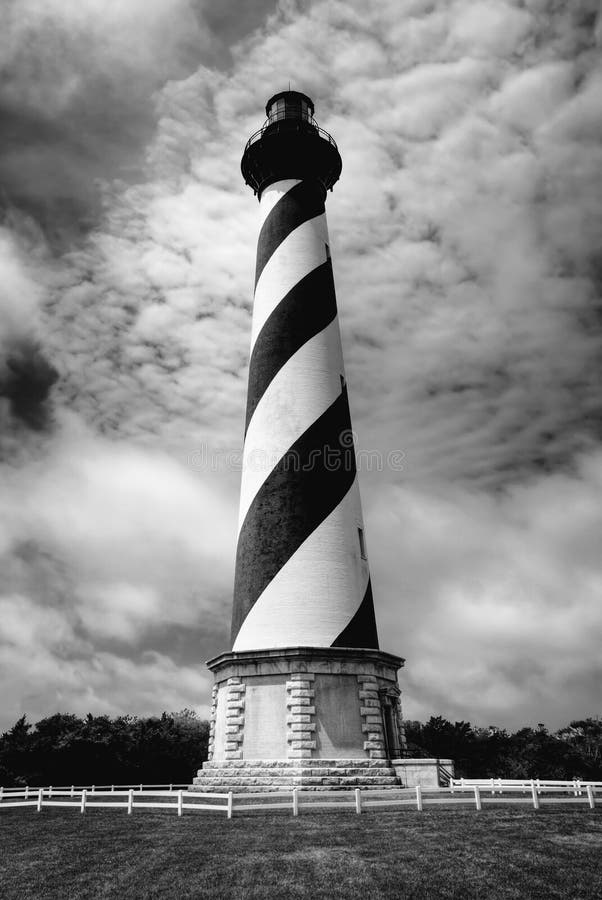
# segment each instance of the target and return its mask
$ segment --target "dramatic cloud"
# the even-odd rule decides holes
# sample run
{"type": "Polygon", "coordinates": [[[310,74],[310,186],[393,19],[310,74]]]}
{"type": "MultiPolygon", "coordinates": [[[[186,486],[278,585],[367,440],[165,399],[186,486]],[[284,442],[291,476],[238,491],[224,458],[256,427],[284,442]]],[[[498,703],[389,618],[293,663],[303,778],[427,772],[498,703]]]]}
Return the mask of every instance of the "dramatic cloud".
{"type": "MultiPolygon", "coordinates": [[[[120,666],[131,666],[126,696],[137,710],[148,709],[134,685],[153,669],[164,686],[178,669],[196,664],[224,647],[228,616],[258,207],[238,174],[243,143],[261,124],[263,102],[288,82],[314,97],[318,122],[334,134],[343,155],[343,176],[327,204],[354,422],[361,450],[403,454],[403,467],[374,467],[361,475],[379,620],[389,650],[407,655],[407,711],[510,723],[547,717],[550,724],[597,712],[600,550],[594,544],[600,495],[602,198],[600,23],[595,2],[428,0],[248,4],[239,20],[234,5],[184,3],[27,3],[11,6],[3,45],[10,69],[0,96],[26,155],[0,155],[13,217],[0,236],[0,263],[9,300],[0,303],[2,387],[12,428],[5,452],[8,513],[4,529],[8,617],[14,628],[58,615],[66,653],[44,643],[53,685],[81,710],[90,666],[101,666],[90,708],[102,709],[120,666]],[[65,248],[67,237],[85,229],[86,239],[65,248]],[[72,658],[89,661],[73,681],[72,658]]],[[[13,691],[41,712],[52,712],[50,694],[27,693],[25,663],[13,673],[13,691]]]]}
{"type": "Polygon", "coordinates": [[[48,441],[43,456],[15,470],[6,466],[2,474],[2,508],[0,518],[0,563],[3,574],[0,623],[0,668],[11,676],[11,713],[21,705],[41,715],[46,708],[77,709],[100,698],[102,710],[148,712],[162,708],[179,708],[176,661],[169,654],[178,651],[180,665],[194,666],[195,676],[186,673],[185,705],[199,707],[206,701],[207,678],[200,663],[227,634],[225,603],[233,573],[235,504],[201,476],[159,453],[104,441],[82,430],[76,421],[65,415],[60,423],[60,436],[48,441]],[[201,692],[192,696],[193,682],[201,692]]]}
{"type": "Polygon", "coordinates": [[[237,175],[241,146],[260,121],[261,103],[274,87],[285,59],[293,81],[314,95],[323,122],[337,135],[344,158],[343,177],[329,205],[348,365],[359,432],[364,422],[382,445],[406,452],[406,475],[413,478],[467,478],[488,486],[566,464],[600,435],[600,334],[597,324],[602,223],[598,174],[602,163],[596,103],[601,76],[594,69],[592,17],[585,2],[580,16],[552,6],[519,8],[498,2],[478,6],[465,3],[441,4],[436,11],[416,3],[365,9],[318,3],[305,15],[288,12],[238,50],[232,73],[203,68],[184,81],[169,83],[158,100],[159,128],[147,155],[151,181],[125,191],[111,205],[106,225],[72,261],[72,282],[61,292],[51,326],[84,342],[86,382],[75,391],[83,404],[92,392],[96,418],[129,430],[176,427],[179,436],[195,422],[220,432],[219,441],[232,447],[239,438],[238,417],[243,402],[255,210],[237,175]]]}
{"type": "Polygon", "coordinates": [[[227,41],[239,36],[245,28],[256,25],[272,5],[272,0],[248,2],[241,16],[234,0],[69,0],[6,0],[0,35],[0,55],[3,61],[0,106],[3,137],[0,147],[0,177],[10,201],[34,213],[53,242],[61,243],[93,225],[102,207],[99,180],[118,177],[127,182],[142,178],[144,150],[154,131],[154,93],[171,79],[179,79],[194,71],[200,63],[221,66],[230,59],[227,41]]]}
{"type": "Polygon", "coordinates": [[[40,349],[41,335],[39,309],[42,293],[26,259],[29,253],[36,250],[40,243],[40,235],[37,229],[25,228],[32,223],[10,216],[5,225],[0,228],[0,455],[15,453],[15,441],[21,437],[19,426],[24,425],[33,430],[43,430],[49,423],[50,412],[49,395],[58,373],[40,349]]]}
{"type": "Polygon", "coordinates": [[[199,697],[207,697],[211,687],[208,676],[199,666],[176,665],[169,656],[149,650],[131,659],[102,650],[93,652],[91,645],[79,639],[67,622],[56,610],[44,608],[22,595],[11,595],[0,598],[0,613],[2,617],[3,645],[0,655],[3,672],[3,686],[6,698],[3,708],[3,723],[7,725],[21,716],[24,710],[41,717],[47,710],[66,711],[85,716],[92,709],[98,714],[118,715],[125,714],[153,715],[162,710],[178,710],[186,707],[197,709],[201,715],[208,715],[208,706],[199,702],[199,697]]]}
{"type": "Polygon", "coordinates": [[[602,559],[599,536],[602,532],[602,453],[581,460],[576,475],[551,474],[511,488],[498,497],[454,488],[436,492],[406,487],[382,489],[369,496],[367,524],[375,590],[379,600],[379,624],[387,649],[407,657],[407,669],[401,674],[407,717],[423,718],[441,709],[452,719],[471,718],[484,724],[520,725],[536,719],[557,728],[581,710],[598,711],[602,667],[599,650],[602,634],[600,595],[602,588],[602,559]]]}

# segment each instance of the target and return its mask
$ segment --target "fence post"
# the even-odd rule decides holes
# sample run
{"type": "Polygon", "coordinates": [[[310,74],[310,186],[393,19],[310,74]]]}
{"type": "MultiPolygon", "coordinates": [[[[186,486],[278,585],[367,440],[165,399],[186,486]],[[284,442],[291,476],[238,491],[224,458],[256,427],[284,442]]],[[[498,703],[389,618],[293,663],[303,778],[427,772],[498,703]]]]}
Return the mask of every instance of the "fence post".
{"type": "Polygon", "coordinates": [[[474,790],[475,806],[477,811],[480,811],[482,808],[480,792],[480,789],[478,785],[474,785],[474,790]]]}
{"type": "Polygon", "coordinates": [[[361,791],[358,787],[355,790],[355,805],[357,814],[361,814],[362,810],[361,791]]]}
{"type": "Polygon", "coordinates": [[[139,789],[141,793],[143,790],[143,784],[140,784],[139,789]]]}
{"type": "Polygon", "coordinates": [[[95,790],[95,785],[92,785],[91,787],[91,791],[94,792],[95,790]]]}
{"type": "Polygon", "coordinates": [[[48,791],[48,795],[49,799],[52,798],[52,789],[53,791],[52,785],[49,785],[48,791]]]}
{"type": "Polygon", "coordinates": [[[0,786],[0,801],[1,801],[3,797],[4,787],[2,786],[0,786]]]}
{"type": "Polygon", "coordinates": [[[114,792],[115,788],[115,786],[113,785],[111,785],[111,792],[114,792]]]}
{"type": "Polygon", "coordinates": [[[491,781],[491,795],[493,796],[495,795],[494,784],[494,780],[492,776],[491,781]]]}
{"type": "Polygon", "coordinates": [[[27,784],[25,787],[25,792],[24,799],[27,800],[29,796],[29,787],[27,784]]]}
{"type": "Polygon", "coordinates": [[[228,794],[227,809],[227,818],[230,819],[232,818],[233,808],[233,793],[231,790],[228,794]]]}
{"type": "Polygon", "coordinates": [[[72,799],[74,796],[74,785],[72,785],[70,795],[72,799]]]}
{"type": "Polygon", "coordinates": [[[128,792],[128,799],[127,810],[128,816],[132,814],[133,807],[134,793],[133,789],[129,789],[128,792]]]}
{"type": "Polygon", "coordinates": [[[420,785],[416,785],[416,802],[418,811],[422,811],[423,809],[422,793],[420,785]]]}
{"type": "Polygon", "coordinates": [[[169,790],[170,792],[173,791],[173,784],[170,784],[169,786],[169,790]]]}
{"type": "Polygon", "coordinates": [[[539,809],[539,799],[535,783],[532,779],[531,782],[531,790],[533,801],[533,805],[534,809],[539,809]]]}
{"type": "Polygon", "coordinates": [[[42,807],[43,795],[43,791],[41,787],[38,792],[37,811],[38,812],[40,812],[42,807]]]}
{"type": "Polygon", "coordinates": [[[177,808],[177,812],[178,816],[182,816],[183,810],[183,791],[179,789],[178,793],[177,808]]]}
{"type": "Polygon", "coordinates": [[[296,787],[292,789],[293,811],[293,816],[298,816],[298,802],[297,789],[296,787]]]}
{"type": "Polygon", "coordinates": [[[587,795],[590,808],[594,809],[596,805],[594,791],[592,785],[587,785],[587,795]]]}
{"type": "Polygon", "coordinates": [[[86,789],[83,789],[82,792],[81,796],[81,800],[80,811],[82,814],[85,813],[86,805],[86,797],[87,793],[86,789]]]}

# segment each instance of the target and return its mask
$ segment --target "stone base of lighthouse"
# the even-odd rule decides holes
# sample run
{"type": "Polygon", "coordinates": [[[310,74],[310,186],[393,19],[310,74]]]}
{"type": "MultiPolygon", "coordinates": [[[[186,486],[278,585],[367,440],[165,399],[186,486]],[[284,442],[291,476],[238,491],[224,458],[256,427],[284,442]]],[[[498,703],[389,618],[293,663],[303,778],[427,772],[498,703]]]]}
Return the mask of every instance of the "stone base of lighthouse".
{"type": "Polygon", "coordinates": [[[211,718],[209,757],[192,784],[192,790],[265,791],[301,787],[305,789],[332,790],[359,787],[395,788],[401,784],[390,761],[399,757],[405,745],[396,672],[404,663],[399,657],[376,650],[337,648],[294,647],[225,653],[207,663],[215,677],[211,718]]]}

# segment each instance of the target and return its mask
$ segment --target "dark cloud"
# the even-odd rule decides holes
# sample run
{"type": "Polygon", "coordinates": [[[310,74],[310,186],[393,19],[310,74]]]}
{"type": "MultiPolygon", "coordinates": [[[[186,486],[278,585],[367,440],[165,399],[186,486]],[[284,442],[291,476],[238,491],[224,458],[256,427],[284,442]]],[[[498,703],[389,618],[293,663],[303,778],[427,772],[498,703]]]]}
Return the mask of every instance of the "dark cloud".
{"type": "Polygon", "coordinates": [[[198,65],[202,40],[194,33],[195,19],[191,19],[189,41],[171,43],[167,35],[167,54],[158,54],[156,66],[150,66],[150,60],[138,56],[134,46],[138,39],[147,40],[150,34],[143,22],[138,35],[135,17],[119,16],[112,23],[109,10],[104,23],[94,3],[84,3],[80,13],[54,2],[45,7],[31,0],[25,3],[9,3],[4,19],[2,88],[0,92],[0,120],[3,138],[0,148],[0,178],[9,201],[35,216],[44,227],[47,237],[56,245],[83,232],[96,220],[101,208],[98,180],[119,177],[131,178],[141,175],[144,146],[153,132],[152,92],[168,77],[180,77],[198,65]],[[125,36],[134,45],[129,58],[125,36]],[[126,35],[117,36],[116,28],[123,27],[126,35]]]}
{"type": "MultiPolygon", "coordinates": [[[[42,227],[47,238],[54,247],[62,247],[68,240],[80,238],[97,220],[103,209],[99,180],[117,177],[133,179],[142,175],[144,143],[151,137],[153,125],[152,110],[147,102],[137,107],[122,100],[116,104],[107,104],[108,98],[101,91],[93,97],[97,110],[72,108],[47,122],[37,111],[14,110],[0,105],[0,127],[4,136],[0,149],[0,177],[5,197],[9,203],[31,214],[42,227]]],[[[81,100],[84,106],[88,99],[85,95],[81,100]]]]}
{"type": "MultiPolygon", "coordinates": [[[[278,6],[277,0],[247,0],[242,4],[237,0],[214,0],[210,2],[198,0],[197,5],[205,22],[213,34],[221,40],[223,57],[221,64],[232,61],[231,47],[237,42],[251,34],[254,30],[263,25],[268,14],[272,13],[278,6]]],[[[216,60],[219,67],[220,60],[216,60]]]]}
{"type": "Polygon", "coordinates": [[[58,372],[44,357],[39,347],[32,344],[23,343],[19,346],[13,347],[5,362],[5,373],[0,372],[0,395],[8,399],[12,415],[34,431],[44,430],[49,426],[51,419],[50,394],[52,386],[58,380],[58,372]]]}
{"type": "Polygon", "coordinates": [[[131,0],[111,7],[88,0],[71,7],[58,0],[45,4],[36,0],[9,0],[3,14],[3,33],[0,42],[4,63],[0,70],[0,181],[8,201],[34,216],[42,226],[49,242],[57,248],[85,233],[97,220],[103,209],[101,184],[116,178],[129,184],[144,177],[145,150],[156,126],[155,93],[170,79],[179,80],[194,72],[200,64],[223,67],[231,63],[230,44],[261,24],[274,2],[229,3],[152,0],[148,3],[131,0]]]}

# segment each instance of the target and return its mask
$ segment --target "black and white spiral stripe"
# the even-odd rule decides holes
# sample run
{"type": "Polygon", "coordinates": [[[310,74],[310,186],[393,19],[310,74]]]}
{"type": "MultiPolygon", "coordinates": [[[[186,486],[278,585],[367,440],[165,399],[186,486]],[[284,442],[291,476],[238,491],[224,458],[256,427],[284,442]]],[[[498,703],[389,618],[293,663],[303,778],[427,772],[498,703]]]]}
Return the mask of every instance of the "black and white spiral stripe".
{"type": "Polygon", "coordinates": [[[234,651],[291,646],[338,646],[378,648],[378,643],[367,560],[362,552],[359,530],[363,528],[344,371],[322,188],[315,182],[290,179],[273,184],[261,194],[262,225],[258,242],[256,278],[232,628],[234,651]]]}

